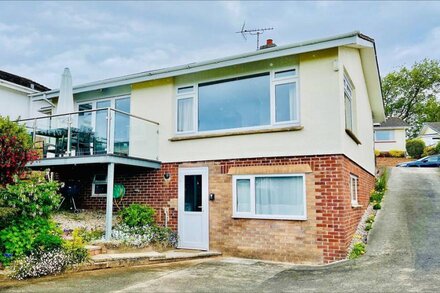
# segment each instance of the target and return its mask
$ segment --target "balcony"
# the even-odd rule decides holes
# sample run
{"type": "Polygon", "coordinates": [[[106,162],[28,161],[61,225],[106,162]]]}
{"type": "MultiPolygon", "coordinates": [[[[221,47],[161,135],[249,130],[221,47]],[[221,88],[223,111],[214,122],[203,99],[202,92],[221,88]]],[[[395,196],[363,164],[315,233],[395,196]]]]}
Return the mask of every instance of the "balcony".
{"type": "Polygon", "coordinates": [[[111,108],[102,108],[104,109],[91,110],[20,120],[19,123],[24,123],[32,138],[34,145],[40,156],[40,160],[32,163],[31,167],[46,167],[68,165],[103,163],[111,163],[153,168],[159,168],[160,164],[158,156],[158,132],[159,124],[155,122],[111,108]]]}

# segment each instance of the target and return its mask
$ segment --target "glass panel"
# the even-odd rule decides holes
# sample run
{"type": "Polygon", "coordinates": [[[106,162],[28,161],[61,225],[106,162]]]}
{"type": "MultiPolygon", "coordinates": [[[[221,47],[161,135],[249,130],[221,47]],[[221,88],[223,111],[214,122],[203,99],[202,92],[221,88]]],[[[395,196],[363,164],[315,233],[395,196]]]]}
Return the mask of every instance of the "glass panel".
{"type": "Polygon", "coordinates": [[[185,178],[185,211],[190,212],[202,212],[202,175],[186,175],[185,178]]]}
{"type": "Polygon", "coordinates": [[[106,194],[107,192],[107,184],[95,184],[95,186],[94,193],[97,194],[106,194]]]}
{"type": "MultiPolygon", "coordinates": [[[[84,127],[92,127],[92,113],[91,111],[89,112],[79,113],[78,116],[78,124],[79,128],[84,127]]],[[[78,111],[92,110],[92,104],[82,104],[78,106],[78,111]]]]}
{"type": "Polygon", "coordinates": [[[249,212],[251,211],[250,198],[250,180],[248,179],[237,179],[236,182],[236,202],[237,212],[249,212]]]}
{"type": "Polygon", "coordinates": [[[290,70],[287,70],[283,71],[275,72],[275,78],[281,78],[292,77],[296,75],[296,70],[294,69],[290,70]]]}
{"type": "Polygon", "coordinates": [[[346,129],[352,130],[352,103],[351,99],[346,96],[348,95],[345,95],[345,117],[346,129]]]}
{"type": "Polygon", "coordinates": [[[256,177],[255,180],[256,214],[265,215],[283,215],[294,216],[292,215],[300,216],[304,215],[303,181],[303,177],[256,177]]]}
{"type": "MultiPolygon", "coordinates": [[[[107,109],[96,110],[96,118],[95,133],[93,139],[93,154],[103,154],[107,153],[107,128],[108,124],[107,119],[108,112],[107,109]]],[[[97,108],[110,107],[110,101],[106,102],[97,102],[97,108]],[[105,103],[109,103],[107,107],[105,103]]]]}
{"type": "Polygon", "coordinates": [[[298,119],[297,114],[295,109],[297,104],[296,97],[296,83],[288,83],[284,84],[280,84],[275,86],[275,102],[276,122],[296,121],[298,119]]]}
{"type": "Polygon", "coordinates": [[[152,160],[158,160],[158,125],[144,120],[136,117],[130,116],[129,127],[129,133],[128,156],[152,160]]]}
{"type": "MultiPolygon", "coordinates": [[[[130,123],[130,116],[126,114],[116,112],[115,117],[115,121],[114,144],[114,154],[128,156],[129,150],[129,145],[130,123]]],[[[130,113],[130,98],[119,99],[115,100],[115,109],[128,113],[130,113]]]]}
{"type": "Polygon", "coordinates": [[[212,83],[201,84],[199,87],[199,104],[198,123],[200,131],[218,130],[266,125],[270,125],[270,77],[268,73],[256,76],[234,79],[212,83]]]}
{"type": "Polygon", "coordinates": [[[178,99],[177,127],[177,131],[179,132],[190,131],[194,130],[194,126],[193,120],[194,122],[193,105],[193,98],[186,98],[182,99],[178,99]]]}
{"type": "Polygon", "coordinates": [[[389,141],[394,139],[394,131],[390,130],[385,131],[383,130],[377,130],[375,133],[376,140],[379,141],[389,141]]]}
{"type": "Polygon", "coordinates": [[[189,87],[184,87],[178,88],[177,92],[178,94],[191,93],[194,91],[194,87],[192,86],[187,86],[189,87]]]}

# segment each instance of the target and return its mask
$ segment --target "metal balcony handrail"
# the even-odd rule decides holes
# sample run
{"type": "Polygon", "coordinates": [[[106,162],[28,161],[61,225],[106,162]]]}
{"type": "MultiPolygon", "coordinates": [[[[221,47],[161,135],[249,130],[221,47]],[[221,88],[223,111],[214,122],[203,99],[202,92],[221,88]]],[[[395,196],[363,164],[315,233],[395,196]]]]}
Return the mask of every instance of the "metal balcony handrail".
{"type": "Polygon", "coordinates": [[[160,125],[158,122],[151,120],[135,115],[119,110],[109,107],[105,107],[107,108],[94,109],[79,111],[72,112],[60,114],[56,114],[31,118],[21,119],[17,120],[17,122],[21,122],[32,121],[50,118],[57,117],[67,116],[71,115],[84,113],[91,112],[103,111],[108,110],[119,113],[123,114],[151,123],[158,125],[160,125]]]}

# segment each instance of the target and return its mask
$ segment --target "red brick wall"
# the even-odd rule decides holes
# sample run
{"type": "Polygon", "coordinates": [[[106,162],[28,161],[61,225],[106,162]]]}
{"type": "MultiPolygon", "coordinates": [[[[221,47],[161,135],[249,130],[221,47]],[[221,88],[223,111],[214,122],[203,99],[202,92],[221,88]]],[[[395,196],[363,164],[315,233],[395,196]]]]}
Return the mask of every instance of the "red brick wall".
{"type": "MultiPolygon", "coordinates": [[[[370,191],[374,186],[374,177],[349,159],[342,155],[324,155],[319,156],[284,157],[241,159],[187,163],[166,163],[158,170],[151,170],[116,167],[116,175],[115,182],[124,184],[126,188],[125,204],[134,203],[146,203],[157,209],[157,220],[163,224],[164,218],[163,207],[168,207],[170,211],[169,226],[177,230],[177,186],[179,166],[209,166],[210,174],[209,183],[210,192],[216,193],[216,200],[210,203],[210,247],[233,255],[283,261],[291,261],[299,263],[329,263],[345,258],[349,244],[361,217],[368,204],[370,191]],[[308,221],[290,221],[243,219],[232,219],[232,176],[227,174],[230,167],[281,165],[291,165],[294,164],[309,164],[313,171],[307,178],[307,189],[308,221]],[[352,209],[349,186],[350,173],[359,177],[359,190],[358,194],[360,207],[352,209]],[[170,180],[165,180],[162,176],[167,172],[171,174],[170,180]]],[[[59,172],[61,178],[80,177],[82,188],[81,206],[85,208],[105,208],[105,198],[90,198],[92,177],[95,172],[106,173],[105,167],[88,167],[86,168],[78,167],[74,169],[65,168],[59,172]]]]}

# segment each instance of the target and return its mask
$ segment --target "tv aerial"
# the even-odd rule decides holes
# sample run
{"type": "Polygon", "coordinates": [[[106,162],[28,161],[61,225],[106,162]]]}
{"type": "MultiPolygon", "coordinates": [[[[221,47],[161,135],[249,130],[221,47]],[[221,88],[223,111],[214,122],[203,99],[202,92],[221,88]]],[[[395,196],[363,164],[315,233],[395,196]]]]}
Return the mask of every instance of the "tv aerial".
{"type": "Polygon", "coordinates": [[[260,35],[269,30],[273,30],[274,28],[271,27],[267,28],[248,29],[245,29],[246,22],[244,22],[242,26],[241,31],[235,33],[240,33],[245,40],[247,40],[246,34],[250,35],[258,37],[257,38],[257,49],[258,51],[260,47],[259,46],[260,35]]]}

